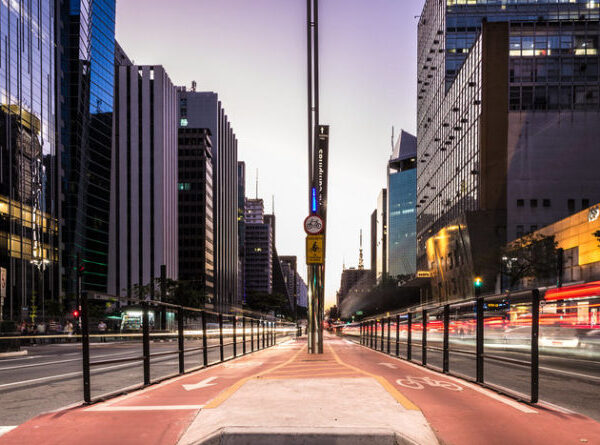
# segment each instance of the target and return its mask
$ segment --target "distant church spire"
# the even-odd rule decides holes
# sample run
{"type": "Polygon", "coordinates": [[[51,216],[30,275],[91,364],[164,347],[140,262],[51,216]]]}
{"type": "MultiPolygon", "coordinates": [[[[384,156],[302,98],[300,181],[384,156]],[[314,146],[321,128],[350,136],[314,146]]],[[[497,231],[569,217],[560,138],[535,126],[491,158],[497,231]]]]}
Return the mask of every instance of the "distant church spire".
{"type": "Polygon", "coordinates": [[[360,270],[364,270],[363,247],[362,249],[362,228],[360,231],[360,245],[359,256],[358,269],[360,270]]]}

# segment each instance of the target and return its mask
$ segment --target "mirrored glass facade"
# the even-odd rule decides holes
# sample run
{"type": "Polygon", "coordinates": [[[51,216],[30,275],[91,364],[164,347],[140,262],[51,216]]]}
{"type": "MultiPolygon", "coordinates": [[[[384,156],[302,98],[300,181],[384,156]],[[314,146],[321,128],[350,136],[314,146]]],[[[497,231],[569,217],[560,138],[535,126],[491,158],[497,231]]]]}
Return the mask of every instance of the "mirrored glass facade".
{"type": "Polygon", "coordinates": [[[388,272],[390,277],[395,278],[402,276],[416,274],[416,183],[417,177],[416,162],[413,160],[413,168],[389,173],[388,179],[388,272]]]}
{"type": "Polygon", "coordinates": [[[28,319],[33,322],[46,314],[58,300],[58,210],[55,198],[57,190],[57,165],[55,133],[55,102],[54,2],[47,0],[27,0],[19,2],[0,1],[0,247],[0,267],[6,270],[6,296],[2,313],[4,319],[28,319]]]}
{"type": "Polygon", "coordinates": [[[65,251],[62,259],[64,270],[64,293],[71,298],[76,290],[76,276],[74,272],[78,258],[85,268],[82,285],[83,291],[105,293],[107,289],[111,162],[114,82],[115,34],[115,0],[62,0],[61,25],[62,35],[60,40],[62,80],[61,91],[65,101],[61,111],[64,125],[61,130],[63,180],[62,188],[65,201],[63,205],[63,218],[64,222],[62,235],[65,251]]]}

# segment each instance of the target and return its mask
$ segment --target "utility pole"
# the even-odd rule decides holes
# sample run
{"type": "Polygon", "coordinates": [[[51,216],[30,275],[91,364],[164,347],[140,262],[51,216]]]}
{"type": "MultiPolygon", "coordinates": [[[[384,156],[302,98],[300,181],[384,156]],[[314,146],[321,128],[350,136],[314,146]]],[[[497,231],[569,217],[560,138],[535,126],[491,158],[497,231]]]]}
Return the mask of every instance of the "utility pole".
{"type": "Polygon", "coordinates": [[[308,352],[312,354],[323,354],[324,290],[325,264],[325,252],[328,154],[329,127],[320,125],[319,118],[319,63],[318,40],[318,0],[307,0],[307,58],[308,128],[308,191],[309,215],[305,221],[305,230],[307,234],[306,247],[306,254],[308,270],[308,289],[309,293],[308,322],[308,352]]]}

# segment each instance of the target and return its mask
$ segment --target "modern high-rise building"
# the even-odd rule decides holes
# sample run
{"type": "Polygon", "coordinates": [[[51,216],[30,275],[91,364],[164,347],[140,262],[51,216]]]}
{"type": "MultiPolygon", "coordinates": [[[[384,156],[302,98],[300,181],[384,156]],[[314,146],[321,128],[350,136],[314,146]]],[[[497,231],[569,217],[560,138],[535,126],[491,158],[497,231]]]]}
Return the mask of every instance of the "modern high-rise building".
{"type": "MultiPolygon", "coordinates": [[[[58,16],[57,61],[60,75],[56,82],[59,86],[60,105],[61,187],[61,242],[64,247],[61,259],[64,291],[69,299],[75,296],[77,288],[76,262],[80,262],[86,268],[82,280],[82,289],[90,295],[107,293],[110,200],[115,74],[115,0],[95,0],[91,2],[80,0],[60,0],[58,16]]],[[[33,11],[48,10],[44,7],[29,9],[33,11]]]]}
{"type": "Polygon", "coordinates": [[[370,219],[370,269],[374,279],[375,277],[377,266],[377,208],[372,213],[370,219]]]}
{"type": "Polygon", "coordinates": [[[109,244],[109,294],[132,297],[132,286],[153,283],[161,276],[161,265],[165,265],[167,278],[177,279],[179,275],[178,238],[178,174],[177,151],[178,147],[177,110],[177,92],[162,66],[148,66],[126,65],[118,67],[116,98],[117,107],[114,148],[112,158],[110,231],[109,244]]]}
{"type": "Polygon", "coordinates": [[[246,166],[244,161],[238,161],[238,251],[239,255],[238,262],[238,294],[243,305],[246,301],[245,282],[245,203],[246,199],[245,195],[246,191],[245,185],[246,181],[246,166]]]}
{"type": "Polygon", "coordinates": [[[417,144],[416,137],[406,132],[402,131],[394,147],[392,156],[388,164],[387,179],[387,196],[388,200],[387,207],[387,272],[390,277],[408,276],[416,274],[416,202],[417,172],[416,168],[417,144]]]}
{"type": "Polygon", "coordinates": [[[242,305],[238,290],[238,187],[237,140],[227,116],[216,93],[210,92],[196,92],[194,87],[189,91],[184,87],[180,87],[178,92],[179,100],[179,113],[178,120],[180,128],[205,128],[210,131],[212,144],[213,184],[214,251],[215,267],[215,302],[218,309],[225,309],[233,305],[242,305]]]}
{"type": "Polygon", "coordinates": [[[308,306],[308,289],[306,284],[303,278],[296,272],[297,294],[297,307],[304,308],[306,309],[308,306]]]}
{"type": "Polygon", "coordinates": [[[285,283],[287,287],[288,293],[293,302],[292,309],[295,310],[298,305],[298,283],[297,279],[298,275],[297,270],[297,256],[280,256],[279,259],[280,260],[285,283]]]}
{"type": "Polygon", "coordinates": [[[54,1],[30,0],[26,7],[20,2],[0,2],[0,32],[2,47],[0,54],[0,158],[0,219],[2,226],[0,233],[0,265],[2,269],[2,279],[6,281],[6,294],[3,298],[0,319],[36,318],[46,315],[51,302],[57,303],[60,291],[58,221],[60,206],[58,199],[60,185],[56,129],[56,117],[57,107],[55,85],[55,19],[57,12],[54,1]]]}
{"type": "Polygon", "coordinates": [[[264,203],[262,199],[245,199],[245,222],[249,224],[253,224],[264,223],[264,203]]]}
{"type": "Polygon", "coordinates": [[[212,303],[214,298],[214,235],[213,212],[212,145],[209,129],[180,128],[178,144],[178,169],[179,177],[178,181],[179,239],[179,279],[189,284],[195,289],[205,293],[207,303],[212,303]]]}
{"type": "Polygon", "coordinates": [[[382,189],[378,197],[377,204],[377,209],[376,232],[377,236],[376,249],[376,270],[375,277],[378,282],[388,277],[387,262],[387,244],[388,240],[387,227],[387,189],[382,189]]]}
{"type": "Polygon", "coordinates": [[[265,221],[263,199],[246,199],[245,212],[245,245],[246,249],[245,256],[245,271],[246,293],[258,293],[271,294],[273,291],[273,265],[274,259],[273,244],[273,232],[271,224],[265,221]]]}
{"type": "Polygon", "coordinates": [[[493,289],[499,265],[498,248],[506,242],[565,217],[600,200],[600,180],[594,167],[600,163],[600,151],[596,148],[600,133],[599,64],[600,10],[596,2],[531,2],[526,0],[509,2],[472,2],[427,0],[420,18],[418,48],[417,250],[418,268],[431,273],[433,297],[441,301],[473,294],[472,280],[475,274],[484,275],[485,290],[493,289]]]}

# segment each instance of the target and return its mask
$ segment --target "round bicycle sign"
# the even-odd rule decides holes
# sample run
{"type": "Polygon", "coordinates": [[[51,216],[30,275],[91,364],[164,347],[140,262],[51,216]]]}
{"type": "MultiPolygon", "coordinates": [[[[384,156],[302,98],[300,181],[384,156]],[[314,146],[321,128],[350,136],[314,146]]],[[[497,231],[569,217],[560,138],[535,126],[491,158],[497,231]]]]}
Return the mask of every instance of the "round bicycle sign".
{"type": "Polygon", "coordinates": [[[304,224],[304,228],[306,233],[310,235],[314,235],[322,233],[324,229],[324,222],[322,218],[316,215],[310,215],[305,219],[304,224]]]}

